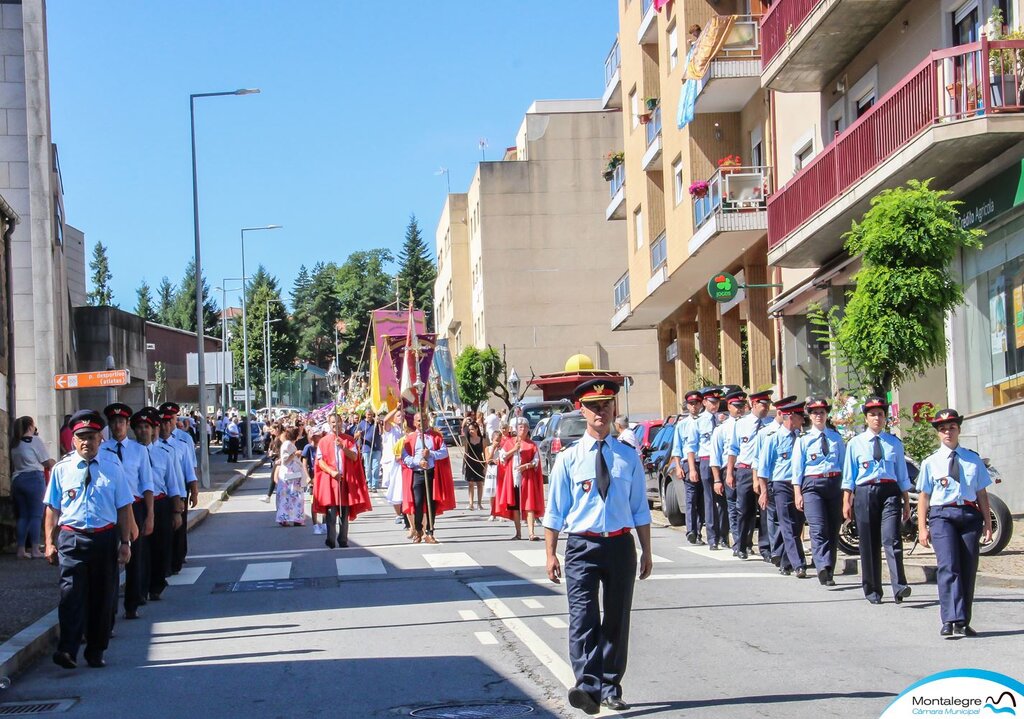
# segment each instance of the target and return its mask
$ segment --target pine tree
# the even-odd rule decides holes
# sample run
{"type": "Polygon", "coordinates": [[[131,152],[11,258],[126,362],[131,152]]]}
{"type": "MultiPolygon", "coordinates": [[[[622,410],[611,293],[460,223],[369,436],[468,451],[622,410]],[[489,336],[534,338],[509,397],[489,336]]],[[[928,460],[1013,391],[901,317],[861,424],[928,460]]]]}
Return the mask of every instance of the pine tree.
{"type": "Polygon", "coordinates": [[[137,290],[137,303],[135,309],[135,314],[141,317],[146,321],[157,321],[157,315],[153,305],[153,298],[151,293],[151,289],[147,282],[143,280],[137,290]]]}
{"type": "MultiPolygon", "coordinates": [[[[187,265],[181,282],[175,295],[170,314],[171,326],[192,332],[196,332],[196,313],[195,294],[196,290],[195,277],[195,261],[193,257],[187,265]]],[[[209,286],[204,275],[202,281],[204,304],[203,310],[204,328],[217,328],[208,334],[219,335],[219,314],[217,306],[211,297],[209,286]]]]}
{"type": "Polygon", "coordinates": [[[175,299],[176,291],[174,287],[165,275],[162,279],[157,291],[157,298],[156,321],[165,325],[172,326],[172,315],[175,299]]]}
{"type": "Polygon", "coordinates": [[[326,265],[319,264],[308,289],[302,319],[295,322],[298,332],[298,351],[300,357],[326,369],[334,358],[335,326],[342,313],[341,303],[337,295],[338,279],[338,268],[333,262],[326,265]]]}
{"type": "Polygon", "coordinates": [[[425,311],[427,328],[433,326],[434,287],[437,271],[429,250],[421,235],[416,217],[412,215],[408,224],[402,249],[398,257],[399,267],[399,297],[405,302],[411,289],[416,309],[425,311]]]}
{"type": "MultiPolygon", "coordinates": [[[[271,363],[272,373],[290,370],[294,365],[296,357],[296,344],[292,319],[288,314],[282,299],[277,279],[270,275],[261,264],[250,279],[246,287],[248,357],[250,385],[261,398],[265,381],[264,362],[264,324],[268,310],[270,319],[271,363]]],[[[243,335],[240,316],[234,320],[229,346],[235,358],[235,377],[243,377],[243,335]]]]}
{"type": "Polygon", "coordinates": [[[110,283],[112,276],[110,271],[106,248],[100,241],[94,247],[93,256],[88,265],[92,271],[90,282],[92,289],[87,296],[87,301],[90,306],[113,306],[113,294],[110,283]]]}
{"type": "Polygon", "coordinates": [[[294,315],[298,318],[305,314],[309,291],[312,281],[312,277],[304,264],[301,266],[290,293],[294,315]]]}

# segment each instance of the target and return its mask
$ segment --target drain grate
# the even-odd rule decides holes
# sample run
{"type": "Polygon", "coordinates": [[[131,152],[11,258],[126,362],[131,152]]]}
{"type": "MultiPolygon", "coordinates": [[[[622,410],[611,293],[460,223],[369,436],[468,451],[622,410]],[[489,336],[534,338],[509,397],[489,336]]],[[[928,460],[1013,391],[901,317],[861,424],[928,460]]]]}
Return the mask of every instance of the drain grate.
{"type": "Polygon", "coordinates": [[[410,712],[410,716],[418,717],[426,719],[502,719],[525,716],[534,712],[534,708],[530,705],[518,703],[494,703],[490,704],[459,704],[435,706],[417,709],[410,712]]]}
{"type": "Polygon", "coordinates": [[[0,716],[22,716],[65,712],[76,704],[76,699],[54,699],[52,700],[41,700],[17,702],[8,702],[0,703],[0,716]]]}
{"type": "Polygon", "coordinates": [[[311,589],[334,588],[340,586],[340,579],[336,577],[308,577],[304,578],[267,580],[227,582],[214,585],[211,593],[255,592],[264,591],[283,591],[299,589],[311,589]]]}

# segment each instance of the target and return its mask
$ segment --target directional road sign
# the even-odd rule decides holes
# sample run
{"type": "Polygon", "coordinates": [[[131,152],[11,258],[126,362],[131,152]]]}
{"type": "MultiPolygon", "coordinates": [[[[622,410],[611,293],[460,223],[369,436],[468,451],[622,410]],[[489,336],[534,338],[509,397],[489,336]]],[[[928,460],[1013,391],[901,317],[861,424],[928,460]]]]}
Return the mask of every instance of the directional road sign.
{"type": "Polygon", "coordinates": [[[66,374],[58,374],[54,376],[54,389],[59,390],[67,390],[89,388],[123,386],[129,384],[130,374],[128,369],[122,370],[112,370],[66,374]]]}

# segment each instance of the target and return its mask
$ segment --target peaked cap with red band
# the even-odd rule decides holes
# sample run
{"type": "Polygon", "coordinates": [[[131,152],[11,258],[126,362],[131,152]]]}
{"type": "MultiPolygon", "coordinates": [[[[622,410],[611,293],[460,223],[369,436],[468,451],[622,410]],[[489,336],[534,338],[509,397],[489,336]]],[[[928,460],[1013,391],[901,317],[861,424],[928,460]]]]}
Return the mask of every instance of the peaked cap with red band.
{"type": "Polygon", "coordinates": [[[69,422],[69,426],[74,434],[81,432],[99,432],[107,425],[101,414],[91,409],[83,409],[73,414],[69,422]]]}
{"type": "Polygon", "coordinates": [[[749,399],[752,403],[755,402],[771,402],[771,390],[767,390],[759,392],[749,394],[749,399]]]}
{"type": "Polygon", "coordinates": [[[687,392],[685,396],[685,400],[687,403],[692,402],[699,402],[702,400],[702,396],[701,391],[697,390],[692,390],[687,392]]]}
{"type": "Polygon", "coordinates": [[[574,395],[577,401],[582,402],[592,402],[613,399],[617,396],[619,389],[618,383],[607,379],[595,379],[579,384],[574,391],[574,395]]]}
{"type": "Polygon", "coordinates": [[[881,409],[885,411],[888,411],[889,406],[885,399],[879,396],[869,396],[865,401],[863,405],[863,410],[865,414],[872,409],[881,409]]]}
{"type": "Polygon", "coordinates": [[[103,408],[103,414],[107,419],[108,421],[117,417],[128,418],[132,417],[132,410],[128,405],[121,403],[113,403],[103,408]]]}
{"type": "Polygon", "coordinates": [[[821,397],[808,397],[805,406],[807,410],[823,409],[827,411],[831,409],[831,406],[825,398],[821,397]]]}
{"type": "Polygon", "coordinates": [[[167,414],[168,412],[173,415],[176,415],[180,413],[180,407],[177,403],[171,402],[166,402],[160,405],[159,410],[162,414],[167,414]]]}
{"type": "Polygon", "coordinates": [[[959,427],[965,418],[957,412],[957,410],[950,408],[939,410],[929,422],[935,427],[951,422],[955,422],[959,427]]]}
{"type": "Polygon", "coordinates": [[[790,404],[796,401],[797,397],[795,394],[790,396],[786,396],[772,402],[776,408],[781,408],[782,406],[790,404]]]}
{"type": "Polygon", "coordinates": [[[805,415],[805,402],[793,402],[778,407],[778,411],[784,416],[789,415],[796,414],[805,415]]]}

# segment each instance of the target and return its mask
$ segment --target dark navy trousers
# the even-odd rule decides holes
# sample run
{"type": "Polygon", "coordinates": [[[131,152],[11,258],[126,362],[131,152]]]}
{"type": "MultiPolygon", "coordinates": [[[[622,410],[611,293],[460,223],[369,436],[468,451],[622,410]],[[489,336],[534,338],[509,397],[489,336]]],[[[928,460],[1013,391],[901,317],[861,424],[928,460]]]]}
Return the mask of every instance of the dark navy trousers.
{"type": "Polygon", "coordinates": [[[148,593],[158,595],[163,592],[167,585],[166,578],[170,575],[172,554],[173,530],[172,518],[173,512],[173,500],[167,496],[154,500],[154,530],[148,539],[149,549],[149,566],[148,593]]]}
{"type": "Polygon", "coordinates": [[[565,574],[569,613],[569,654],[577,685],[599,701],[611,697],[621,697],[621,682],[626,669],[632,598],[637,569],[636,547],[632,534],[624,534],[613,537],[591,537],[569,535],[565,551],[565,574]]]}
{"type": "Polygon", "coordinates": [[[838,537],[842,521],[842,500],[841,477],[803,478],[802,489],[804,504],[804,512],[809,528],[814,566],[819,571],[827,568],[831,569],[835,567],[838,537]]]}
{"type": "MultiPolygon", "coordinates": [[[[148,539],[142,536],[147,515],[145,501],[138,501],[132,505],[135,522],[138,526],[140,535],[136,541],[132,543],[130,561],[125,567],[124,609],[129,612],[137,610],[140,604],[144,603],[149,590],[150,582],[150,568],[149,545],[148,539]]],[[[115,592],[117,589],[117,581],[115,577],[115,592]]]]}
{"type": "MultiPolygon", "coordinates": [[[[685,518],[687,533],[692,532],[697,534],[698,539],[700,539],[702,529],[705,525],[704,502],[704,491],[703,486],[698,477],[696,482],[691,482],[688,469],[684,469],[683,485],[685,489],[685,518]]],[[[683,467],[686,463],[682,461],[679,466],[683,467]]]]}
{"type": "Polygon", "coordinates": [[[727,523],[732,543],[732,548],[737,550],[743,548],[743,543],[740,539],[738,520],[737,493],[735,488],[730,488],[725,481],[727,472],[726,467],[720,467],[720,475],[724,488],[724,493],[727,509],[727,523]]]}
{"type": "Polygon", "coordinates": [[[937,564],[937,581],[942,622],[952,622],[970,624],[980,548],[980,537],[983,527],[983,517],[979,509],[966,505],[935,507],[930,508],[928,517],[931,542],[935,552],[937,564]]]}
{"type": "Polygon", "coordinates": [[[781,558],[783,568],[787,567],[776,504],[774,482],[768,480],[766,484],[768,497],[766,509],[761,511],[761,538],[758,546],[763,549],[766,545],[771,559],[781,558]]]}
{"type": "Polygon", "coordinates": [[[60,579],[60,595],[58,613],[60,629],[57,650],[76,658],[84,635],[86,644],[85,657],[101,658],[108,645],[113,613],[116,606],[116,584],[118,573],[117,559],[119,531],[114,529],[92,534],[61,529],[58,538],[58,548],[60,579]]]}
{"type": "Polygon", "coordinates": [[[733,549],[740,550],[752,547],[752,538],[755,524],[757,507],[757,497],[754,492],[754,473],[752,468],[745,468],[735,467],[734,472],[735,484],[736,528],[733,540],[733,549]]]}
{"type": "Polygon", "coordinates": [[[902,494],[894,481],[885,483],[860,485],[855,488],[854,505],[855,519],[859,540],[862,585],[865,596],[870,599],[882,597],[881,562],[880,554],[884,550],[888,566],[893,593],[897,594],[907,586],[903,563],[903,548],[901,535],[902,507],[902,494]]]}
{"type": "Polygon", "coordinates": [[[773,482],[776,511],[782,548],[782,567],[793,569],[807,566],[801,537],[804,522],[804,514],[795,508],[795,492],[792,482],[784,481],[773,482]]]}
{"type": "Polygon", "coordinates": [[[704,497],[704,515],[707,528],[708,544],[726,543],[728,539],[728,522],[727,505],[725,497],[714,493],[714,482],[709,458],[700,458],[699,469],[704,497]]]}

